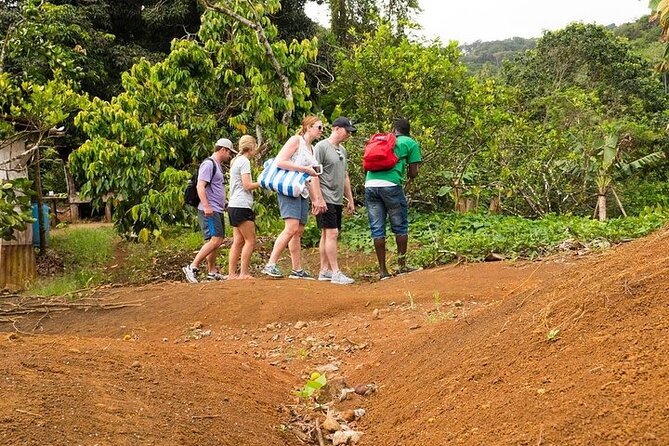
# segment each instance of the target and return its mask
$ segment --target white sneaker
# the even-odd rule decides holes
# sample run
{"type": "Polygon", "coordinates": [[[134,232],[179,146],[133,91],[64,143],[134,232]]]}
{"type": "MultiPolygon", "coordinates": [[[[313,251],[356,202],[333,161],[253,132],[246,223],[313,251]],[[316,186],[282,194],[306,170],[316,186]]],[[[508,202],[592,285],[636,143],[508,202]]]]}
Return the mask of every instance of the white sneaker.
{"type": "Polygon", "coordinates": [[[318,278],[319,281],[331,281],[333,276],[332,271],[328,270],[327,270],[320,272],[318,278]]]}
{"type": "Polygon", "coordinates": [[[189,265],[184,267],[183,266],[182,270],[184,273],[187,281],[191,283],[198,283],[197,276],[196,278],[197,270],[198,269],[194,269],[189,265]]]}
{"type": "Polygon", "coordinates": [[[332,276],[331,283],[336,284],[340,284],[345,285],[354,283],[353,279],[345,275],[340,271],[337,272],[332,274],[332,276]]]}

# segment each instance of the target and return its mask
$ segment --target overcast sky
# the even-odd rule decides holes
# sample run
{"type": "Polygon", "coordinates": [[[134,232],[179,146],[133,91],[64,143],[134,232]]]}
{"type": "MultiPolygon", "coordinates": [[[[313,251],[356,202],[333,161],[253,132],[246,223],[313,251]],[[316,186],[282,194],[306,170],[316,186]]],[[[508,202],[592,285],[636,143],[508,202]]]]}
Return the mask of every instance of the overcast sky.
{"type": "MultiPolygon", "coordinates": [[[[469,43],[479,40],[486,41],[507,39],[516,36],[527,38],[541,36],[543,31],[560,29],[572,22],[595,23],[606,25],[630,22],[650,12],[647,0],[457,0],[418,0],[423,11],[417,18],[418,23],[424,28],[422,34],[428,38],[438,37],[444,42],[457,39],[460,43],[469,43]]],[[[328,26],[327,8],[318,9],[314,4],[308,4],[306,11],[309,16],[328,26]]]]}

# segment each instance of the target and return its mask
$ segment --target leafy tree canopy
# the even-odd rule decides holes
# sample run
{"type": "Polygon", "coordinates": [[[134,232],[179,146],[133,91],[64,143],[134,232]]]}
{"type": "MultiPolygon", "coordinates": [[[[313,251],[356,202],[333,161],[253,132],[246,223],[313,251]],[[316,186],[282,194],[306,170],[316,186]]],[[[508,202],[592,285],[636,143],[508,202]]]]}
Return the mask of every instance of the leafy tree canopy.
{"type": "Polygon", "coordinates": [[[315,41],[287,42],[278,39],[278,31],[268,16],[280,7],[277,0],[260,5],[234,1],[229,7],[205,3],[209,10],[203,15],[198,40],[174,41],[171,52],[164,61],[154,64],[142,61],[123,77],[123,93],[110,101],[95,100],[92,108],[77,118],[77,123],[89,138],[81,148],[72,154],[70,161],[83,183],[82,192],[99,201],[104,196],[114,197],[115,221],[121,233],[138,236],[142,239],[159,235],[163,224],[184,221],[188,214],[184,211],[182,194],[189,172],[180,169],[189,168],[211,152],[213,141],[223,135],[234,137],[251,132],[273,144],[286,137],[291,116],[299,116],[311,108],[303,72],[304,66],[316,56],[315,41]]]}
{"type": "MultiPolygon", "coordinates": [[[[433,207],[451,193],[458,194],[456,190],[488,149],[498,127],[508,120],[508,113],[504,108],[509,102],[508,91],[496,88],[493,81],[480,82],[468,75],[468,71],[460,59],[461,54],[455,42],[445,47],[438,43],[415,43],[404,37],[396,37],[388,25],[380,25],[376,32],[359,37],[360,43],[339,54],[335,81],[327,93],[327,100],[336,105],[331,113],[333,117],[341,113],[354,118],[364,130],[358,133],[366,135],[380,131],[389,131],[394,119],[404,117],[411,121],[412,133],[421,144],[425,165],[429,165],[408,188],[413,199],[428,207],[433,207]]],[[[354,157],[353,184],[364,185],[363,173],[354,157]]]]}
{"type": "Polygon", "coordinates": [[[618,115],[632,115],[654,113],[665,109],[667,103],[661,84],[652,71],[650,64],[634,54],[628,42],[615,36],[610,30],[598,25],[572,24],[561,30],[548,32],[539,40],[535,49],[528,51],[504,67],[502,74],[506,82],[519,88],[528,100],[547,96],[558,90],[573,87],[595,92],[611,114],[618,115]]]}
{"type": "MultiPolygon", "coordinates": [[[[39,160],[43,146],[49,146],[51,138],[51,129],[64,123],[75,113],[89,104],[86,96],[79,94],[80,84],[87,77],[81,67],[85,62],[82,58],[82,48],[76,46],[75,41],[85,42],[92,37],[77,25],[65,22],[71,12],[69,8],[33,1],[26,1],[19,5],[12,5],[4,10],[12,19],[7,25],[5,38],[0,53],[0,109],[2,114],[0,122],[0,138],[4,144],[14,139],[23,139],[31,142],[31,149],[20,158],[39,160]]],[[[4,188],[11,183],[12,193],[5,190],[0,200],[2,208],[13,209],[2,222],[3,237],[17,229],[22,229],[30,219],[29,208],[30,182],[8,182],[0,186],[4,188]]]]}

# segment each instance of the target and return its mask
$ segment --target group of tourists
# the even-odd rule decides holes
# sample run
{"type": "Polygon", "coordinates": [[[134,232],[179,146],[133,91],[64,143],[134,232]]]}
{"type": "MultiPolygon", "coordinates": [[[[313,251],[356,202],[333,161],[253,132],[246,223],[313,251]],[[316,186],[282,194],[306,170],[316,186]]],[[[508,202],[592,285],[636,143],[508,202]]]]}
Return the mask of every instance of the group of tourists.
{"type": "MultiPolygon", "coordinates": [[[[334,120],[330,136],[313,145],[323,135],[324,125],[318,116],[306,116],[297,134],[289,138],[274,159],[275,168],[307,174],[309,179],[304,190],[296,197],[278,193],[279,210],[285,226],[275,241],[268,261],[261,272],[273,278],[285,277],[276,263],[287,247],[292,261],[288,278],[327,281],[336,284],[350,284],[355,281],[340,270],[337,257],[337,245],[344,210],[351,215],[355,209],[348,169],[348,154],[343,144],[357,130],[348,117],[340,117],[334,120]],[[310,212],[315,215],[321,234],[319,245],[320,270],[316,278],[303,268],[301,254],[301,239],[310,212]]],[[[222,138],[215,143],[214,153],[200,164],[197,177],[198,219],[205,242],[191,263],[183,268],[186,280],[197,283],[200,264],[207,262],[207,280],[221,280],[226,278],[217,268],[216,259],[225,235],[223,212],[227,210],[229,221],[233,229],[233,239],[229,254],[227,280],[251,278],[250,263],[256,240],[255,217],[253,210],[253,190],[261,186],[251,178],[251,161],[258,146],[254,136],[245,135],[240,138],[236,149],[230,139],[222,138]],[[221,164],[230,161],[229,192],[226,202],[225,178],[221,164]]],[[[406,263],[408,239],[408,206],[403,186],[406,177],[415,178],[422,158],[419,145],[410,135],[410,125],[407,119],[397,119],[393,126],[396,142],[393,150],[399,161],[389,170],[366,172],[365,199],[371,233],[378,262],[380,281],[391,277],[386,262],[386,223],[388,219],[396,241],[398,253],[397,275],[413,271],[406,263]]]]}

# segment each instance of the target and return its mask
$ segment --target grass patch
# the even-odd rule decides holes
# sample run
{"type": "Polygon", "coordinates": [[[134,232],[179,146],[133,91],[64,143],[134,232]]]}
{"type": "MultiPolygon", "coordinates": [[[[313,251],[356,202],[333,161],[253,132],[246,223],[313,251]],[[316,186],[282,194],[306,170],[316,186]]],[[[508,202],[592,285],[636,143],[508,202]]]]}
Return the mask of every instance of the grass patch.
{"type": "MultiPolygon", "coordinates": [[[[200,232],[187,227],[170,227],[163,230],[161,239],[151,241],[147,243],[122,242],[121,246],[125,255],[114,275],[114,279],[119,282],[131,284],[139,284],[161,280],[182,280],[181,268],[191,261],[204,243],[200,232]]],[[[223,248],[219,253],[217,262],[222,271],[227,271],[227,249],[223,248]]],[[[226,240],[231,240],[231,236],[226,236],[226,240]]]]}
{"type": "Polygon", "coordinates": [[[50,231],[49,249],[55,251],[63,263],[63,274],[51,277],[43,277],[37,280],[35,284],[27,290],[27,294],[41,296],[64,296],[71,295],[80,290],[97,286],[106,282],[109,276],[107,267],[113,259],[115,246],[118,240],[112,227],[102,226],[75,226],[50,231]]]}

